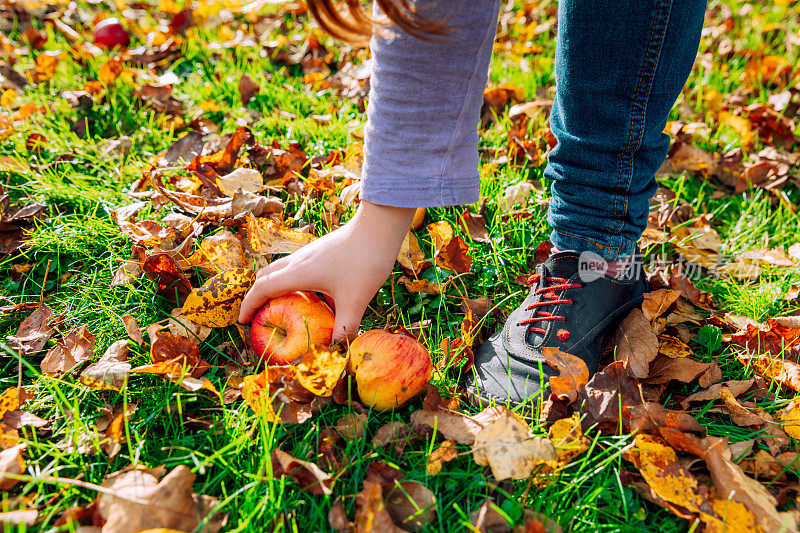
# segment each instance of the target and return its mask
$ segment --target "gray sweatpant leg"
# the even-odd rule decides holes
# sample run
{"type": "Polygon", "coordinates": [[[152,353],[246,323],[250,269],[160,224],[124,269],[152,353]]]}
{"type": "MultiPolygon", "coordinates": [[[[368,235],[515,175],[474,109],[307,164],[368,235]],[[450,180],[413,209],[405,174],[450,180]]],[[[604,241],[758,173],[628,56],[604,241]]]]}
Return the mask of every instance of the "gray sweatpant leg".
{"type": "Polygon", "coordinates": [[[452,32],[434,42],[424,41],[393,27],[371,39],[373,68],[367,114],[361,197],[372,203],[402,207],[432,207],[475,203],[479,197],[478,122],[496,30],[499,0],[420,0],[415,4],[428,19],[445,21],[452,32]]]}

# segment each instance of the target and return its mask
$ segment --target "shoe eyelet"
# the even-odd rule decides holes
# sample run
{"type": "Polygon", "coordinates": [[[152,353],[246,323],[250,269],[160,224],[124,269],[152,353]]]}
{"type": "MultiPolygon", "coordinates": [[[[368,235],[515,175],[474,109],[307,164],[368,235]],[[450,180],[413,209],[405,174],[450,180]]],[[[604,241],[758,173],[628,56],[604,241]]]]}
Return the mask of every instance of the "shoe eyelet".
{"type": "Polygon", "coordinates": [[[568,340],[570,335],[569,333],[570,332],[565,329],[558,329],[556,333],[556,337],[557,337],[559,341],[564,342],[568,340]]]}

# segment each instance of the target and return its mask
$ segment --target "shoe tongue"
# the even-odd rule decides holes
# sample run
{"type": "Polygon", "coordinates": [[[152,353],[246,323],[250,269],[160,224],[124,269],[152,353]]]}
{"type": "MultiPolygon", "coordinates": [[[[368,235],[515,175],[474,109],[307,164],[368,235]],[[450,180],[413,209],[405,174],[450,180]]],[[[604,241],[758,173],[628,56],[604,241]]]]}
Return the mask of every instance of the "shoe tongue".
{"type": "Polygon", "coordinates": [[[579,258],[577,252],[566,251],[553,253],[545,262],[543,267],[549,276],[564,278],[569,278],[578,272],[579,266],[579,258]]]}

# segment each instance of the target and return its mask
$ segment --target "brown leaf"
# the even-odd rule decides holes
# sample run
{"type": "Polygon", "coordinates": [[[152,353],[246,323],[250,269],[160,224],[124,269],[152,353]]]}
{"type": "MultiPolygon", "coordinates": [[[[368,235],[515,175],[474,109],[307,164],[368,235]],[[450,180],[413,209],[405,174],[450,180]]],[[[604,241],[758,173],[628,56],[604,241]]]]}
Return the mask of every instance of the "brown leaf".
{"type": "Polygon", "coordinates": [[[399,421],[393,421],[385,424],[378,429],[373,437],[372,444],[373,448],[379,448],[391,444],[399,456],[404,455],[403,450],[407,444],[414,440],[415,436],[411,428],[404,423],[399,421]]]}
{"type": "Polygon", "coordinates": [[[155,255],[148,257],[143,264],[143,270],[148,277],[155,280],[158,292],[166,296],[176,296],[179,301],[191,292],[191,285],[185,274],[183,273],[175,259],[164,253],[160,253],[155,255]]]}
{"type": "Polygon", "coordinates": [[[641,308],[644,317],[649,321],[651,321],[665,313],[668,308],[680,297],[681,293],[678,291],[667,289],[660,289],[645,293],[641,308]]]}
{"type": "Polygon", "coordinates": [[[472,417],[459,413],[442,411],[434,412],[422,410],[416,411],[411,414],[411,423],[422,428],[434,429],[446,439],[454,441],[460,444],[471,445],[475,443],[475,437],[484,425],[504,415],[506,409],[498,406],[485,409],[478,414],[472,417]]]}
{"type": "Polygon", "coordinates": [[[764,356],[751,359],[753,368],[756,373],[768,380],[772,380],[797,392],[800,392],[800,365],[790,361],[764,356]]]}
{"type": "Polygon", "coordinates": [[[349,533],[353,531],[354,525],[348,518],[342,502],[341,496],[338,496],[331,506],[328,515],[328,520],[329,524],[334,531],[349,533]]]}
{"type": "Polygon", "coordinates": [[[67,333],[62,341],[57,341],[56,345],[50,349],[41,363],[41,368],[42,372],[50,376],[58,376],[68,371],[80,362],[92,356],[95,341],[94,337],[87,329],[85,325],[74,329],[67,333]]]}
{"type": "Polygon", "coordinates": [[[718,398],[721,390],[725,387],[734,398],[742,394],[751,388],[755,382],[752,378],[748,380],[733,380],[715,384],[706,389],[695,393],[687,397],[681,401],[681,407],[686,410],[691,403],[710,401],[718,398]]]}
{"type": "Polygon", "coordinates": [[[633,375],[641,379],[648,377],[651,362],[655,359],[658,353],[658,340],[649,322],[642,311],[634,308],[622,322],[615,333],[612,344],[616,346],[615,360],[627,362],[633,375]]]}
{"type": "Polygon", "coordinates": [[[349,441],[356,441],[362,439],[365,435],[367,420],[367,415],[364,413],[350,413],[344,415],[337,420],[335,424],[335,428],[342,437],[349,441]]]}
{"type": "Polygon", "coordinates": [[[131,315],[126,315],[121,318],[126,332],[133,341],[140,346],[144,346],[144,340],[140,329],[136,321],[131,315]]]}
{"type": "Polygon", "coordinates": [[[241,102],[243,106],[247,106],[249,102],[261,89],[260,85],[250,78],[247,74],[243,74],[239,82],[238,86],[241,102]]]}
{"type": "Polygon", "coordinates": [[[582,359],[552,347],[543,347],[542,354],[546,363],[559,371],[559,375],[548,378],[551,390],[551,395],[558,399],[565,400],[574,401],[578,396],[579,391],[585,386],[589,379],[589,371],[586,364],[582,359]]]}
{"type": "Polygon", "coordinates": [[[127,340],[120,340],[113,343],[109,347],[99,361],[88,366],[81,372],[79,380],[82,384],[93,390],[110,390],[119,391],[127,381],[132,367],[127,361],[127,357],[129,349],[127,340]]]}
{"type": "MultiPolygon", "coordinates": [[[[195,476],[188,467],[181,465],[176,467],[159,481],[154,472],[134,467],[109,475],[101,485],[110,491],[99,494],[97,511],[105,523],[102,531],[110,533],[132,533],[160,528],[182,531],[193,531],[208,514],[209,502],[202,502],[200,497],[192,492],[195,476]]],[[[212,519],[200,531],[213,533],[219,528],[212,519]]]]}
{"type": "Polygon", "coordinates": [[[236,323],[240,307],[246,293],[255,281],[256,275],[253,270],[237,268],[225,271],[211,278],[199,288],[188,295],[182,309],[182,314],[195,323],[210,327],[224,327],[236,323]]]}
{"type": "Polygon", "coordinates": [[[383,491],[380,483],[373,481],[365,480],[363,490],[356,495],[355,533],[375,533],[379,532],[394,533],[400,533],[398,529],[394,524],[391,517],[385,507],[383,496],[383,491]]]}
{"type": "Polygon", "coordinates": [[[737,401],[729,389],[722,387],[719,393],[719,397],[724,401],[726,407],[729,412],[734,423],[739,426],[744,427],[749,427],[751,426],[760,427],[765,424],[772,423],[774,419],[761,409],[753,410],[747,408],[737,401]],[[761,415],[758,411],[762,411],[761,415]]]}
{"type": "Polygon", "coordinates": [[[774,318],[767,320],[766,324],[747,324],[744,332],[731,335],[731,341],[744,346],[751,353],[762,355],[770,354],[778,356],[797,352],[797,348],[800,343],[800,328],[789,326],[774,318]]]}
{"type": "Polygon", "coordinates": [[[714,363],[703,363],[687,357],[674,359],[669,357],[659,356],[652,364],[650,374],[646,381],[647,384],[660,384],[667,383],[672,380],[688,383],[697,379],[713,368],[714,363]]]}
{"type": "Polygon", "coordinates": [[[462,214],[459,221],[464,230],[474,242],[487,243],[492,243],[486,226],[486,222],[481,215],[473,213],[466,209],[462,214]]]}
{"type": "Polygon", "coordinates": [[[175,364],[181,368],[186,367],[189,374],[194,378],[198,378],[210,368],[210,365],[201,359],[198,346],[194,341],[182,335],[175,335],[166,330],[161,330],[156,333],[156,338],[151,347],[150,353],[153,363],[169,362],[175,364]]]}
{"type": "Polygon", "coordinates": [[[584,428],[587,428],[596,423],[601,431],[607,434],[616,434],[620,428],[619,415],[622,408],[643,403],[641,390],[638,383],[628,370],[627,366],[622,362],[615,362],[610,364],[591,378],[580,393],[579,400],[583,400],[584,428]]]}
{"type": "Polygon", "coordinates": [[[309,491],[313,494],[320,495],[324,494],[328,495],[332,494],[331,486],[333,486],[334,480],[331,476],[323,471],[315,464],[297,459],[277,448],[271,454],[273,476],[278,477],[287,475],[293,478],[297,483],[300,489],[309,491]]]}
{"type": "Polygon", "coordinates": [[[436,264],[442,268],[458,273],[465,273],[470,271],[472,264],[472,258],[468,255],[469,249],[465,242],[459,235],[452,239],[440,250],[436,253],[436,264]]]}
{"type": "Polygon", "coordinates": [[[798,524],[783,522],[789,516],[779,514],[776,508],[777,502],[764,486],[745,475],[741,468],[731,461],[731,453],[724,439],[716,437],[710,437],[710,443],[706,451],[706,462],[719,499],[728,499],[743,504],[755,517],[763,531],[779,531],[783,527],[788,527],[788,531],[796,530],[798,524]]]}
{"type": "MultiPolygon", "coordinates": [[[[175,308],[170,312],[170,316],[167,323],[168,330],[174,335],[178,335],[188,337],[191,339],[197,339],[197,342],[201,342],[207,339],[213,328],[198,324],[184,315],[182,308],[175,308]]],[[[154,336],[151,334],[151,340],[154,340],[154,336]]]]}
{"type": "Polygon", "coordinates": [[[483,466],[490,466],[494,478],[499,481],[506,479],[527,479],[538,468],[544,466],[554,466],[557,459],[556,451],[550,439],[534,436],[530,429],[520,417],[506,409],[500,418],[488,423],[476,434],[473,446],[473,456],[476,463],[483,466]]]}
{"type": "Polygon", "coordinates": [[[16,335],[7,337],[9,345],[16,353],[20,353],[24,356],[31,356],[40,352],[53,334],[53,330],[49,323],[53,317],[53,312],[42,303],[27,317],[23,320],[18,329],[16,335]]]}
{"type": "Polygon", "coordinates": [[[261,255],[268,254],[291,253],[316,240],[314,235],[285,227],[267,218],[257,218],[249,214],[243,229],[246,242],[253,252],[261,255]]]}
{"type": "Polygon", "coordinates": [[[422,279],[413,280],[403,274],[398,280],[398,283],[404,286],[408,292],[413,293],[436,294],[440,294],[442,290],[442,286],[438,284],[422,279]]]}
{"type": "Polygon", "coordinates": [[[406,481],[398,484],[387,494],[385,501],[385,507],[395,524],[406,531],[418,532],[435,519],[437,503],[434,493],[421,483],[414,481],[406,481]]]}

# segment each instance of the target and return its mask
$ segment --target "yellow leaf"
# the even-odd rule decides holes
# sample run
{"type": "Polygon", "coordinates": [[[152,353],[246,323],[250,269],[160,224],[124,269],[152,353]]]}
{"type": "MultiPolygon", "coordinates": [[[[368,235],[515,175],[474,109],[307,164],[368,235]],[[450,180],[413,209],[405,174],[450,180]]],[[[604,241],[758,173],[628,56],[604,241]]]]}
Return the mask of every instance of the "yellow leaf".
{"type": "Polygon", "coordinates": [[[692,352],[689,346],[676,337],[670,335],[662,334],[658,336],[659,344],[658,353],[671,358],[681,358],[690,356],[692,352]]]}
{"type": "Polygon", "coordinates": [[[781,414],[781,420],[784,421],[784,431],[791,437],[797,440],[800,440],[800,397],[796,397],[781,414]]]}
{"type": "Polygon", "coordinates": [[[189,259],[189,263],[193,266],[216,272],[245,267],[247,263],[244,247],[234,234],[227,229],[203,239],[198,250],[189,259]]]}
{"type": "Polygon", "coordinates": [[[726,112],[722,112],[719,116],[720,121],[726,124],[738,134],[741,138],[742,147],[746,150],[752,149],[754,137],[750,121],[742,117],[726,112]]]}
{"type": "Polygon", "coordinates": [[[249,214],[244,228],[247,242],[255,253],[263,254],[291,253],[314,241],[316,237],[308,233],[298,231],[281,225],[267,218],[257,218],[249,214]]]}
{"type": "Polygon", "coordinates": [[[549,429],[548,436],[555,446],[560,466],[566,465],[573,459],[585,451],[589,448],[589,441],[583,433],[579,413],[574,413],[572,417],[558,420],[549,429]]]}
{"type": "Polygon", "coordinates": [[[7,89],[0,97],[0,106],[6,109],[12,108],[16,103],[18,99],[17,93],[12,89],[7,89]]]}
{"type": "Polygon", "coordinates": [[[238,268],[225,271],[208,280],[202,287],[193,290],[186,300],[182,309],[183,315],[195,323],[211,327],[222,327],[234,324],[237,320],[242,301],[246,293],[255,281],[255,271],[238,268]]]}
{"type": "Polygon", "coordinates": [[[242,397],[256,414],[265,418],[266,421],[272,423],[280,423],[282,419],[274,412],[270,390],[269,367],[259,374],[255,375],[249,375],[244,377],[241,391],[242,397]]]}
{"type": "Polygon", "coordinates": [[[397,259],[401,266],[413,272],[418,273],[425,261],[425,257],[419,245],[417,238],[413,232],[409,231],[406,236],[401,246],[397,259]]]}
{"type": "Polygon", "coordinates": [[[348,358],[334,349],[319,346],[310,348],[301,358],[297,366],[297,379],[302,386],[309,391],[319,396],[331,396],[334,388],[338,382],[345,368],[348,358]]]}

